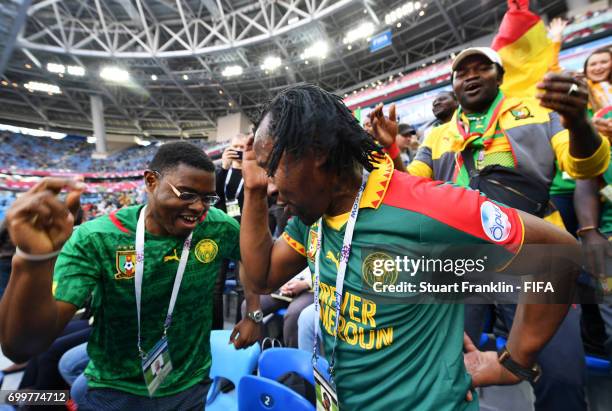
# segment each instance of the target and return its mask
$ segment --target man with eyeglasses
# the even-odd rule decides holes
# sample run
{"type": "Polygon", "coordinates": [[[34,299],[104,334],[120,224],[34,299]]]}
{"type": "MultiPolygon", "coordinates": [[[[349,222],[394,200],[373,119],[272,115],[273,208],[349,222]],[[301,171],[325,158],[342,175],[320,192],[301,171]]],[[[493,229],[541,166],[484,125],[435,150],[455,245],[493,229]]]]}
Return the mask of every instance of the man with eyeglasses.
{"type": "MultiPolygon", "coordinates": [[[[77,209],[83,184],[67,179],[45,179],[18,199],[7,213],[7,226],[17,248],[12,264],[12,279],[0,304],[0,341],[4,354],[19,363],[45,350],[93,292],[94,329],[88,344],[89,363],[85,372],[89,388],[79,410],[156,409],[202,409],[209,384],[208,376],[211,360],[209,341],[212,319],[212,292],[220,262],[225,258],[239,259],[239,225],[236,220],[212,206],[216,202],[214,165],[205,153],[191,144],[180,142],[162,145],[144,175],[148,204],[124,208],[81,225],[72,233],[73,218],[69,210],[77,209]],[[60,201],[56,196],[64,189],[68,191],[65,201],[60,201]]],[[[233,340],[236,346],[248,345],[245,334],[233,340]]]]}

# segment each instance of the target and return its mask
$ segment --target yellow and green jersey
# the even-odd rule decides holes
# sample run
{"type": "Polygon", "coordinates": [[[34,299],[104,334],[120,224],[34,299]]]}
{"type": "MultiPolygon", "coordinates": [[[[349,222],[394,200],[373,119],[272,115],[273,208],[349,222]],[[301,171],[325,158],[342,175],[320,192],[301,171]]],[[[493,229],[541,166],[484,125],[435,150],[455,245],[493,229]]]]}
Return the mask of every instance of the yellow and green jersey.
{"type": "MultiPolygon", "coordinates": [[[[496,267],[507,263],[522,245],[523,226],[516,210],[497,205],[475,191],[394,171],[392,161],[386,156],[371,174],[362,197],[345,278],[338,332],[338,344],[336,354],[336,382],[341,410],[479,410],[477,401],[469,403],[464,400],[471,381],[464,367],[462,348],[463,344],[463,304],[385,304],[371,300],[363,290],[363,283],[370,281],[362,268],[362,262],[367,250],[377,245],[393,245],[406,249],[427,244],[497,245],[500,252],[496,267]],[[503,214],[503,225],[492,232],[489,211],[493,209],[503,214]]],[[[334,306],[336,277],[348,214],[323,219],[323,246],[320,259],[320,319],[323,354],[328,358],[333,344],[334,306]]],[[[307,226],[294,217],[289,223],[282,237],[294,250],[304,256],[313,272],[317,238],[317,225],[307,226]]],[[[438,251],[431,251],[427,257],[436,258],[438,251]]]]}
{"type": "Polygon", "coordinates": [[[519,172],[541,182],[545,187],[550,187],[557,169],[567,172],[572,178],[586,179],[599,175],[605,171],[609,163],[609,151],[610,143],[604,138],[600,146],[591,157],[578,159],[571,156],[569,149],[569,131],[562,126],[559,114],[541,107],[537,100],[528,98],[506,98],[499,102],[500,94],[491,108],[497,111],[487,114],[493,121],[479,133],[462,133],[461,124],[470,124],[470,129],[478,123],[456,110],[450,122],[434,128],[427,136],[418,151],[415,159],[406,170],[411,174],[446,181],[453,181],[464,187],[469,179],[461,177],[465,174],[461,157],[459,153],[468,147],[476,144],[475,149],[483,148],[482,163],[477,165],[481,167],[491,164],[498,164],[514,168],[519,172]],[[480,140],[484,140],[484,144],[479,144],[480,140]],[[555,159],[558,167],[555,169],[555,159]]]}
{"type": "MultiPolygon", "coordinates": [[[[56,299],[81,307],[93,292],[93,329],[88,345],[89,363],[85,372],[90,388],[110,388],[148,397],[148,391],[144,381],[137,344],[137,319],[134,286],[135,262],[135,233],[138,216],[142,206],[125,207],[110,215],[101,217],[79,226],[64,246],[55,266],[54,293],[56,299]]],[[[173,370],[153,396],[167,396],[183,391],[205,379],[208,375],[211,362],[209,339],[212,321],[212,292],[222,258],[239,259],[239,224],[217,208],[211,208],[193,232],[192,244],[168,334],[168,341],[173,370]]],[[[145,261],[143,277],[141,310],[142,350],[149,351],[161,337],[184,240],[183,238],[157,236],[145,233],[145,261]]]]}

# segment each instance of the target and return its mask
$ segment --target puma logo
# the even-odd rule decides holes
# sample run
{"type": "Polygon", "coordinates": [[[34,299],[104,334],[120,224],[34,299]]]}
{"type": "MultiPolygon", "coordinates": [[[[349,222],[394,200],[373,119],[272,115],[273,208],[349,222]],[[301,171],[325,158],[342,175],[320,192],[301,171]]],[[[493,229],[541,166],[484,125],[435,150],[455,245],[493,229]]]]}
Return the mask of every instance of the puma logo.
{"type": "Polygon", "coordinates": [[[164,257],[163,261],[166,262],[175,260],[175,261],[179,262],[180,260],[177,254],[177,250],[175,248],[173,251],[174,254],[173,255],[165,256],[164,257]]]}
{"type": "Polygon", "coordinates": [[[335,255],[330,251],[327,251],[326,258],[333,262],[336,266],[337,270],[339,269],[339,261],[335,255]]]}

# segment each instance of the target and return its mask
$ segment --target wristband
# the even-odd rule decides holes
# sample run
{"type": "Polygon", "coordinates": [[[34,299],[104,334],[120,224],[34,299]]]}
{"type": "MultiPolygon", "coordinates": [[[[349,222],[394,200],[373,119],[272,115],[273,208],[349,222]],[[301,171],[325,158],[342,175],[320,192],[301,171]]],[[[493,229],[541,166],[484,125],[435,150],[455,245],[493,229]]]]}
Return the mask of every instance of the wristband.
{"type": "Polygon", "coordinates": [[[384,147],[384,151],[392,158],[390,159],[394,159],[400,155],[400,151],[396,143],[395,142],[385,149],[384,147]]]}
{"type": "Polygon", "coordinates": [[[576,230],[576,235],[579,237],[585,232],[592,230],[598,230],[598,227],[591,225],[592,226],[588,226],[582,227],[576,230]]]}
{"type": "Polygon", "coordinates": [[[31,261],[36,262],[44,261],[52,259],[61,253],[61,249],[53,252],[45,254],[28,254],[23,251],[17,246],[15,250],[15,255],[27,261],[31,261]]]}

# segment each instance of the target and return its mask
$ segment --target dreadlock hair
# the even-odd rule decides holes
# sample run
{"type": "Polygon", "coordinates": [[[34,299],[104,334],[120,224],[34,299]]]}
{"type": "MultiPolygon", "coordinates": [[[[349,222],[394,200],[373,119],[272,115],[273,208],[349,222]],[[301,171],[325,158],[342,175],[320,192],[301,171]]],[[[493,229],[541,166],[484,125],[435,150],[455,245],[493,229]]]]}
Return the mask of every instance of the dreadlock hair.
{"type": "Polygon", "coordinates": [[[325,153],[327,157],[326,168],[340,175],[346,175],[353,172],[359,165],[369,171],[373,170],[374,153],[382,154],[382,149],[362,127],[339,97],[311,84],[290,87],[282,91],[265,106],[259,118],[256,129],[266,115],[270,114],[269,135],[275,142],[266,168],[270,177],[276,172],[280,159],[285,152],[297,159],[301,158],[310,151],[325,153]]]}

